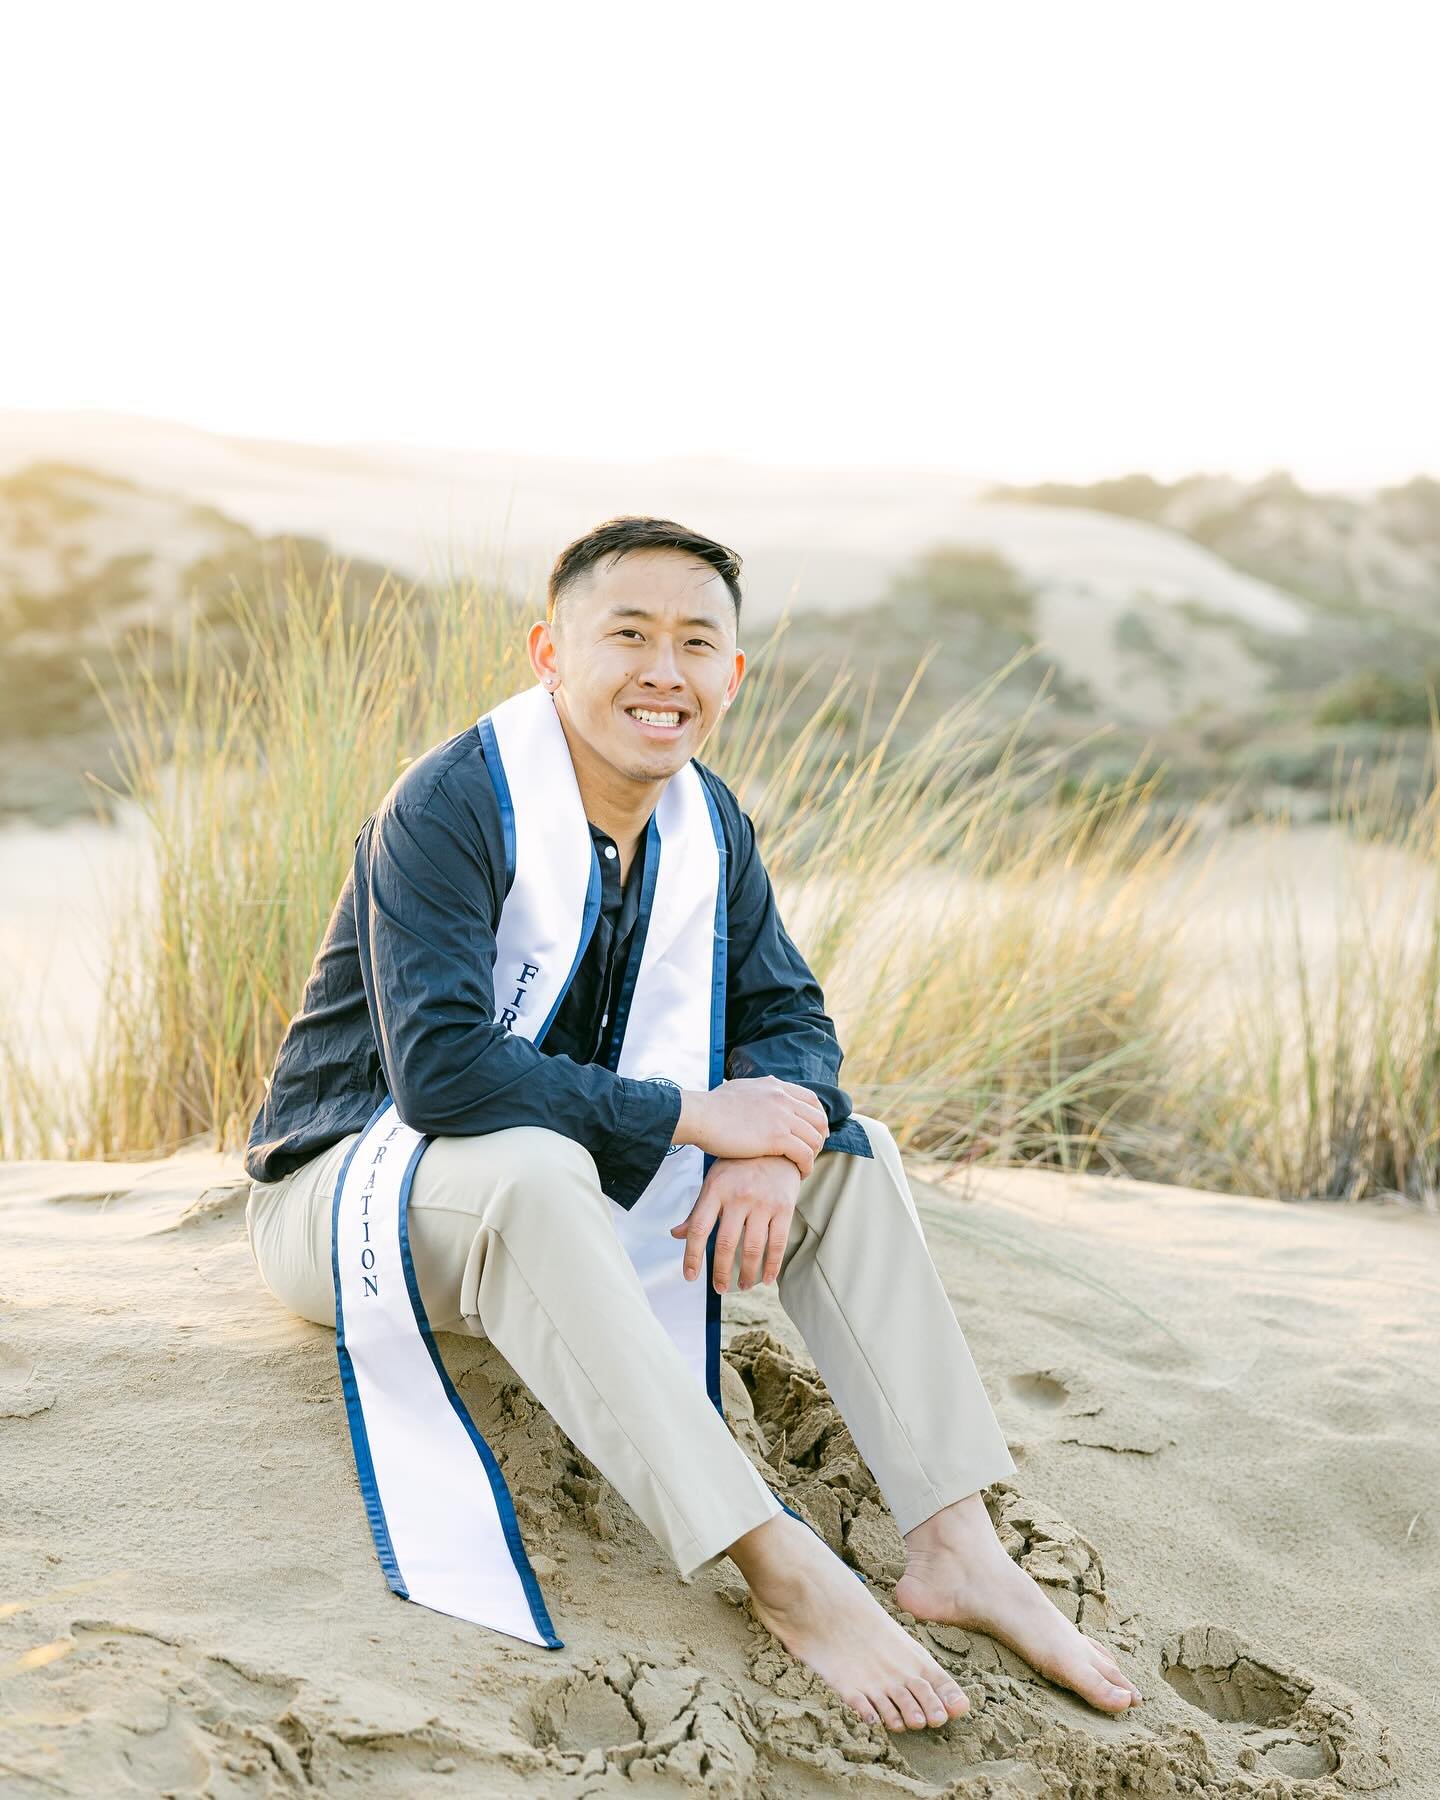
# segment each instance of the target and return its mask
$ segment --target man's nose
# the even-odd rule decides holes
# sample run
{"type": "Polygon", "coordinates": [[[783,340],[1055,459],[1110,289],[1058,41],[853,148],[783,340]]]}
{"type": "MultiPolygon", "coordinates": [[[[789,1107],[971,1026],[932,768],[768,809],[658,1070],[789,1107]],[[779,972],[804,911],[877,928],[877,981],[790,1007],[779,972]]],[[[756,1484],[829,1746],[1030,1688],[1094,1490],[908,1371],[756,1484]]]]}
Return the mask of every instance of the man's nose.
{"type": "Polygon", "coordinates": [[[675,652],[666,644],[660,643],[653,646],[641,678],[647,684],[665,688],[681,688],[684,684],[675,652]]]}

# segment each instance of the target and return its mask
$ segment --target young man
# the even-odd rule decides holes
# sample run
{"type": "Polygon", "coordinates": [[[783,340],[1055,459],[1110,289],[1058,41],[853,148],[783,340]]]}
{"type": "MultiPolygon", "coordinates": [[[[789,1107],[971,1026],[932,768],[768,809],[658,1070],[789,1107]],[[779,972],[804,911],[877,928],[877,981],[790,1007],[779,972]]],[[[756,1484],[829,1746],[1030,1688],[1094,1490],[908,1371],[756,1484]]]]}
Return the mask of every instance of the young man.
{"type": "Polygon", "coordinates": [[[409,1187],[409,1246],[431,1326],[488,1336],[577,1446],[622,1493],[684,1573],[729,1555],[749,1584],[758,1618],[865,1720],[896,1730],[942,1724],[969,1708],[957,1684],[808,1527],[779,1507],[651,1308],[616,1228],[680,1146],[714,1158],[672,1240],[686,1281],[703,1280],[713,1230],[713,1288],[774,1282],[894,1513],[909,1554],[894,1602],[918,1618],[985,1630],[1100,1708],[1120,1713],[1141,1697],[1106,1650],[1071,1624],[1002,1549],[980,1491],[1016,1468],[928,1252],[894,1141],[882,1122],[853,1112],[837,1082],[842,1056],[818,984],[784,929],[748,818],[716,775],[694,764],[717,833],[720,905],[694,914],[705,969],[723,967],[724,1079],[688,1087],[617,1072],[653,891],[653,821],[668,784],[692,764],[743,681],[738,558],[720,544],[665,520],[623,516],[603,524],[565,549],[550,576],[547,617],[529,628],[529,713],[552,735],[554,706],[589,828],[577,868],[598,870],[598,914],[536,1043],[493,978],[518,831],[561,832],[542,793],[518,819],[483,720],[412,762],[358,834],[354,859],[248,1142],[250,1242],[266,1285],[302,1317],[334,1325],[331,1200],[348,1152],[388,1094],[401,1121],[430,1139],[409,1187]]]}

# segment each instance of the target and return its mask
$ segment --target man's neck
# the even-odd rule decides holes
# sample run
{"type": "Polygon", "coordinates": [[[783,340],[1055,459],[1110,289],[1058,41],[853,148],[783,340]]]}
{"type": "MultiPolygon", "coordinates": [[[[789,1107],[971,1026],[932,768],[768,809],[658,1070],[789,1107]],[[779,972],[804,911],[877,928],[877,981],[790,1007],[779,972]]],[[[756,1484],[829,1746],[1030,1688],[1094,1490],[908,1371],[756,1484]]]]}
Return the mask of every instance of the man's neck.
{"type": "Polygon", "coordinates": [[[612,794],[598,791],[581,780],[579,785],[587,819],[602,828],[622,847],[635,845],[639,841],[664,789],[665,782],[658,782],[648,789],[649,797],[637,804],[620,805],[612,794]]]}
{"type": "Polygon", "coordinates": [[[670,778],[641,782],[619,775],[610,765],[593,756],[588,747],[574,735],[557,707],[568,745],[586,817],[614,838],[627,864],[670,778]]]}

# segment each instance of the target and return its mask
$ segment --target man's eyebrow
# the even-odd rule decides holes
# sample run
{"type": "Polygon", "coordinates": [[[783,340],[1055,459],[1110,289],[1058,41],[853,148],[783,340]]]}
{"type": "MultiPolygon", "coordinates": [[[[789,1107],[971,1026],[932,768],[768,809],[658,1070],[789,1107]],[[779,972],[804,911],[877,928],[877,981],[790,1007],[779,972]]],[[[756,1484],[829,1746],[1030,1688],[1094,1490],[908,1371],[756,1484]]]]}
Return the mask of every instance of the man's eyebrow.
{"type": "MultiPolygon", "coordinates": [[[[627,617],[651,621],[657,616],[644,609],[628,606],[612,605],[604,616],[606,619],[627,617]]],[[[678,622],[685,626],[697,626],[719,632],[722,628],[720,621],[715,617],[707,615],[683,619],[678,622]]]]}

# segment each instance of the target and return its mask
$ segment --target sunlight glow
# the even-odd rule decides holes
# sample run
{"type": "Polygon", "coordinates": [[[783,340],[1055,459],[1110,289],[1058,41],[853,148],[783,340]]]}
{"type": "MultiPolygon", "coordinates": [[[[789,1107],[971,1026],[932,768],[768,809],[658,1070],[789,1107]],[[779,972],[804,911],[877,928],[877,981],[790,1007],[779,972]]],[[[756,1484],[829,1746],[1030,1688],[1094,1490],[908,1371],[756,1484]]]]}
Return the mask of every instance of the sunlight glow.
{"type": "Polygon", "coordinates": [[[1359,484],[1440,469],[1433,77],[1440,30],[1423,8],[1371,5],[846,6],[498,5],[77,5],[10,9],[0,32],[0,131],[10,272],[0,300],[0,406],[156,415],[249,435],[335,443],[382,442],[610,457],[716,452],[781,464],[923,465],[1006,479],[1082,479],[1143,467],[1164,478],[1202,467],[1255,476],[1281,464],[1315,483],[1359,484]]]}

